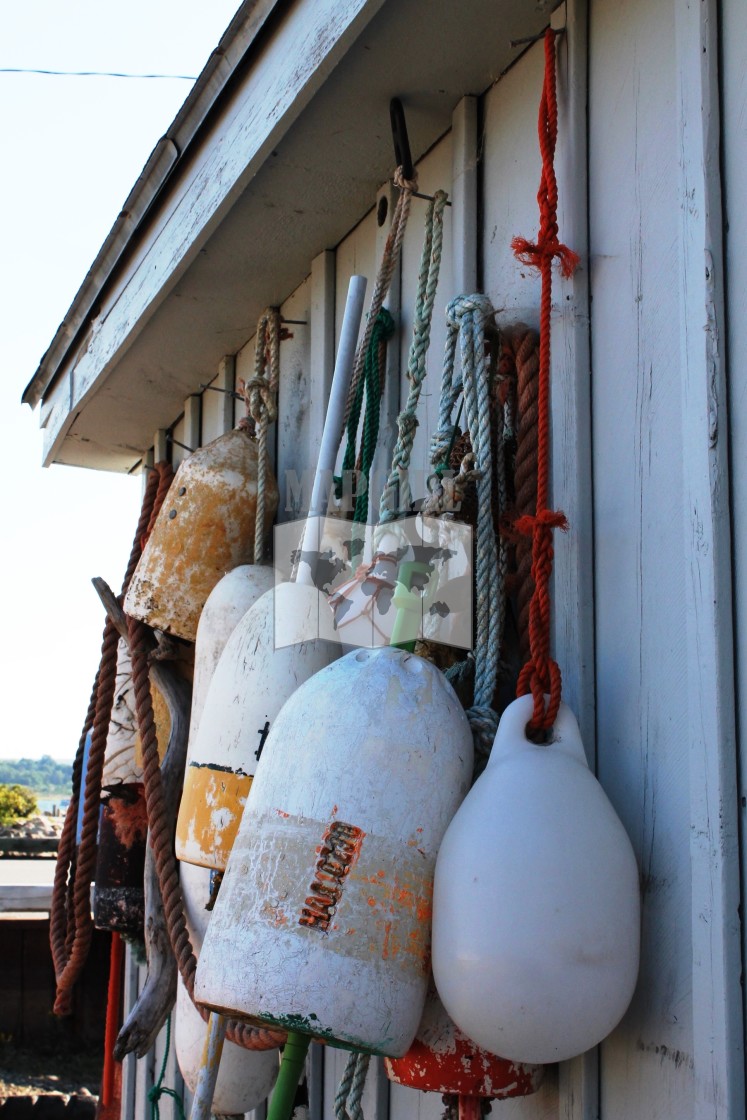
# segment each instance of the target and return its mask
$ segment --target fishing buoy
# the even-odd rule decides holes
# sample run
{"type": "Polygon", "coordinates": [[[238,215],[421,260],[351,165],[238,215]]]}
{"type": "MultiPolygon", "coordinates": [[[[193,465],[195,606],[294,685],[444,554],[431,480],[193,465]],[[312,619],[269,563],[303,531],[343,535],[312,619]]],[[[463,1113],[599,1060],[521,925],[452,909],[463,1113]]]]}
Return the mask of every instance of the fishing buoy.
{"type": "MultiPolygon", "coordinates": [[[[227,571],[253,559],[258,466],[257,442],[240,426],[192,453],[181,463],[133,576],[125,601],[126,612],[155,628],[194,641],[200,614],[211,590],[227,571]]],[[[270,529],[278,504],[277,482],[267,464],[264,503],[266,532],[270,529]]]]}
{"type": "Polygon", "coordinates": [[[408,652],[393,648],[353,652],[316,673],[289,698],[271,728],[198,963],[195,990],[197,1001],[222,1012],[277,1025],[345,1046],[395,1056],[403,1055],[414,1038],[424,1004],[428,979],[433,868],[443,832],[468,788],[473,766],[472,736],[461,705],[448,682],[431,664],[408,652]]]}
{"type": "MultiPolygon", "coordinates": [[[[240,823],[255,771],[271,726],[291,693],[305,680],[339,656],[339,645],[323,639],[309,640],[309,635],[317,632],[319,614],[327,608],[315,587],[281,583],[278,588],[270,587],[245,614],[226,643],[208,689],[196,736],[190,742],[190,754],[176,832],[177,858],[216,870],[224,870],[240,823]]],[[[252,580],[256,587],[273,582],[273,570],[257,567],[252,580]]]]}
{"type": "Polygon", "coordinates": [[[445,834],[438,858],[434,893],[433,970],[438,991],[447,1010],[460,1028],[481,1046],[516,1062],[552,1063],[578,1055],[601,1041],[619,1022],[632,997],[638,971],[640,910],[638,868],[628,836],[598,781],[589,770],[575,717],[561,702],[549,745],[535,745],[524,731],[533,711],[533,697],[526,694],[512,703],[503,714],[487,768],[468,795],[445,834]]]}
{"type": "Polygon", "coordinates": [[[268,566],[248,564],[239,566],[222,578],[210,594],[201,615],[196,637],[194,681],[186,772],[176,831],[176,855],[181,860],[210,867],[223,868],[239,820],[251,779],[241,764],[246,760],[229,751],[221,752],[215,741],[221,737],[223,714],[212,709],[208,717],[211,723],[201,739],[199,729],[211,683],[225,646],[241,619],[262,594],[271,588],[274,580],[274,570],[268,566]]]}
{"type": "MultiPolygon", "coordinates": [[[[241,1115],[251,1111],[264,1101],[273,1088],[279,1068],[279,1051],[275,1049],[263,1051],[251,1051],[227,1041],[223,1047],[212,1103],[212,1113],[220,1115],[241,1115]]],[[[207,1026],[192,1002],[179,976],[177,983],[177,996],[174,1035],[177,1060],[182,1076],[190,1091],[194,1094],[200,1073],[207,1026]]],[[[181,864],[180,878],[190,939],[198,957],[211,915],[205,908],[210,896],[210,871],[196,866],[181,864]]]]}
{"type": "Polygon", "coordinates": [[[534,1093],[541,1086],[544,1075],[544,1066],[518,1063],[501,1058],[479,1047],[460,1030],[449,1016],[431,981],[422,1018],[413,1044],[402,1058],[385,1058],[384,1063],[388,1078],[398,1084],[420,1090],[463,1097],[501,1100],[534,1093]]]}
{"type": "MultiPolygon", "coordinates": [[[[115,690],[103,764],[101,784],[102,791],[95,879],[91,896],[95,927],[142,937],[145,904],[144,887],[145,849],[148,825],[143,783],[142,759],[136,718],[132,665],[127,642],[120,638],[118,649],[115,690]]],[[[153,688],[154,715],[161,753],[165,752],[170,730],[170,719],[167,706],[160,692],[153,688]]]]}

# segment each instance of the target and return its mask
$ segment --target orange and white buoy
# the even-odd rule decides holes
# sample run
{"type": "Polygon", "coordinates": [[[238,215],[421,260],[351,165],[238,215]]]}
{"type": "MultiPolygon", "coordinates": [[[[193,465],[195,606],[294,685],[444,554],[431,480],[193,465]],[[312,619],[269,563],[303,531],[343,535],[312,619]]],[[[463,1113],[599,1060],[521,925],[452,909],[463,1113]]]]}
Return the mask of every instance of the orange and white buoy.
{"type": "Polygon", "coordinates": [[[468,788],[473,766],[472,736],[463,710],[449,683],[432,664],[406,651],[391,648],[353,652],[319,671],[293,693],[271,727],[203,947],[196,977],[195,998],[213,1009],[323,1038],[331,1042],[393,1056],[403,1055],[414,1038],[424,1004],[428,979],[433,868],[443,832],[468,788]]]}
{"type": "MultiPolygon", "coordinates": [[[[190,454],[180,465],[133,576],[125,601],[126,612],[156,628],[194,642],[200,614],[210,592],[226,572],[253,559],[255,543],[255,513],[257,506],[258,452],[256,439],[240,426],[190,454]]],[[[264,502],[265,531],[269,532],[278,504],[277,483],[267,463],[264,502]]]]}

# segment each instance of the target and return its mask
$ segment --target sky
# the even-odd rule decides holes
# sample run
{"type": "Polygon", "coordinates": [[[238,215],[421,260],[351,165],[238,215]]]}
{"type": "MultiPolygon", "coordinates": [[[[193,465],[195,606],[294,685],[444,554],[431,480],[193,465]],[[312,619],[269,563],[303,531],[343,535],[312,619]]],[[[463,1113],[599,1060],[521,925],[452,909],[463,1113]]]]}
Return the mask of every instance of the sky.
{"type": "MultiPolygon", "coordinates": [[[[62,466],[42,467],[42,438],[38,415],[20,402],[22,395],[153,147],[169,126],[192,85],[190,81],[57,76],[0,72],[0,232],[4,265],[0,279],[0,474],[3,512],[0,539],[0,758],[51,756],[69,760],[75,753],[100,654],[104,615],[89,580],[100,575],[119,591],[141,505],[140,479],[62,466]]],[[[9,68],[198,75],[239,5],[237,0],[59,0],[0,0],[0,71],[9,68]]]]}

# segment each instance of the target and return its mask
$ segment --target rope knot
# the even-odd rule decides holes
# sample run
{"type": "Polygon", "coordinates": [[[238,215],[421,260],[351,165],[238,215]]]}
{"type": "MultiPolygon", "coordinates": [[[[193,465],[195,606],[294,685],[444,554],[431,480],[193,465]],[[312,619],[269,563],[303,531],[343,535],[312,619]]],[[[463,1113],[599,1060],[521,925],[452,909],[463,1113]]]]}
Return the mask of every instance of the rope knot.
{"type": "Polygon", "coordinates": [[[493,315],[493,307],[488,297],[481,293],[474,293],[470,295],[461,295],[453,299],[448,305],[446,311],[446,318],[448,326],[455,330],[459,329],[463,319],[469,315],[477,314],[483,321],[493,315]]]}
{"type": "Polygon", "coordinates": [[[400,439],[411,439],[414,435],[419,423],[417,416],[413,410],[405,409],[399,414],[397,422],[400,439]]]}
{"type": "Polygon", "coordinates": [[[560,270],[563,277],[568,279],[572,276],[580,261],[579,255],[558,240],[557,235],[550,235],[546,237],[540,237],[536,243],[522,237],[517,236],[512,239],[511,247],[517,259],[528,266],[540,269],[544,260],[558,258],[560,262],[560,270]]]}
{"type": "Polygon", "coordinates": [[[542,509],[535,515],[525,514],[514,522],[513,528],[516,533],[526,536],[532,536],[536,530],[558,528],[566,532],[569,527],[565,514],[561,511],[555,511],[547,509],[542,509]]]}
{"type": "Polygon", "coordinates": [[[393,177],[394,184],[400,191],[417,192],[418,184],[417,176],[414,172],[412,179],[405,179],[402,166],[398,166],[395,170],[393,177]]]}
{"type": "Polygon", "coordinates": [[[258,427],[263,421],[273,423],[277,417],[277,408],[274,392],[269,381],[264,376],[255,376],[243,383],[243,393],[249,414],[258,427]]]}

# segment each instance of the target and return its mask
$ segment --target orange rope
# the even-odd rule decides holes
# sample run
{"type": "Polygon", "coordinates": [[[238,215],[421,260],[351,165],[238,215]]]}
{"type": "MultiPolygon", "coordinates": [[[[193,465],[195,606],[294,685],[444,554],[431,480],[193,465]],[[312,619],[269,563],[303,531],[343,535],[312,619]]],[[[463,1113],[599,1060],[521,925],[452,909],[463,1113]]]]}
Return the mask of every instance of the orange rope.
{"type": "Polygon", "coordinates": [[[538,400],[537,498],[535,515],[520,517],[514,525],[517,531],[532,537],[532,575],[534,586],[529,618],[530,656],[521,671],[517,685],[517,696],[531,692],[534,700],[533,716],[528,726],[529,733],[550,729],[555,721],[561,697],[561,674],[558,664],[549,656],[551,608],[549,586],[554,554],[552,528],[568,528],[564,513],[548,508],[550,437],[549,402],[552,260],[559,257],[562,275],[570,277],[578,264],[578,256],[559,241],[557,219],[557,184],[553,164],[557,135],[557,112],[555,57],[555,32],[549,28],[545,36],[545,71],[538,126],[542,171],[537,198],[540,212],[540,225],[536,244],[518,237],[511,242],[514,253],[522,263],[538,268],[541,276],[540,346],[538,400]]]}
{"type": "Polygon", "coordinates": [[[113,1051],[119,1028],[121,984],[121,974],[123,954],[122,940],[118,932],[114,931],[111,938],[110,965],[107,1000],[104,1049],[104,1063],[102,1079],[101,1103],[104,1108],[111,1104],[114,1089],[115,1063],[113,1051]]]}

